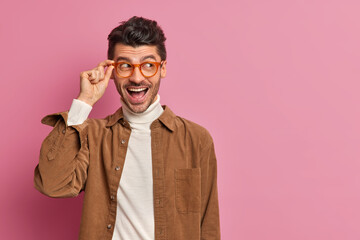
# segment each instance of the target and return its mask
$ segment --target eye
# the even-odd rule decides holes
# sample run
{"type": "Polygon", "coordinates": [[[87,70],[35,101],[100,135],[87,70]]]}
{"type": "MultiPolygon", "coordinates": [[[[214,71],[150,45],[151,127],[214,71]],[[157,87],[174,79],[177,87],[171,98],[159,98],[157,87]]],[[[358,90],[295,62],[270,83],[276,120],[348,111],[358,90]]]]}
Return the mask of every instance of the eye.
{"type": "Polygon", "coordinates": [[[131,71],[132,67],[132,65],[128,63],[124,62],[120,63],[118,66],[118,70],[121,71],[131,71]]]}
{"type": "Polygon", "coordinates": [[[147,62],[143,64],[142,67],[145,68],[153,68],[154,66],[154,64],[150,62],[147,62]]]}
{"type": "Polygon", "coordinates": [[[118,66],[121,68],[125,68],[123,69],[127,68],[131,68],[131,65],[127,63],[123,63],[118,66]]]}

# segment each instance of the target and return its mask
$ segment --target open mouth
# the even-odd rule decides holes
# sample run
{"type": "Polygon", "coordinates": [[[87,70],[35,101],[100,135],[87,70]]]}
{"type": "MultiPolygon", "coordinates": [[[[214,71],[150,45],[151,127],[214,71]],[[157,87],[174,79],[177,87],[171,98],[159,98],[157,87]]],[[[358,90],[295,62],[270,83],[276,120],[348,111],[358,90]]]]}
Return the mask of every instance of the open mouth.
{"type": "Polygon", "coordinates": [[[134,103],[141,103],[145,98],[149,88],[147,87],[134,87],[133,86],[126,88],[126,89],[131,102],[134,103]]]}

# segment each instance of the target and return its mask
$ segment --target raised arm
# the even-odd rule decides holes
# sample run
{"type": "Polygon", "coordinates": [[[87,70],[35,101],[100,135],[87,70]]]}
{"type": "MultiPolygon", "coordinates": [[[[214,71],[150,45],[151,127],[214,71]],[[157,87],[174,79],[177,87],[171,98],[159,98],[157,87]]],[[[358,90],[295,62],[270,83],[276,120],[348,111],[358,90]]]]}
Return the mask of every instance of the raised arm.
{"type": "Polygon", "coordinates": [[[50,115],[42,119],[42,123],[53,126],[53,129],[43,142],[40,151],[39,164],[35,167],[34,180],[35,188],[44,194],[51,197],[72,197],[76,196],[84,189],[87,177],[87,170],[89,163],[89,150],[87,138],[88,127],[90,127],[87,120],[84,122],[93,105],[102,97],[107,87],[113,68],[111,60],[105,60],[92,70],[82,72],[80,75],[80,92],[77,100],[87,103],[82,105],[78,103],[73,103],[70,113],[66,112],[50,115]],[[86,107],[87,104],[91,106],[86,107]]]}

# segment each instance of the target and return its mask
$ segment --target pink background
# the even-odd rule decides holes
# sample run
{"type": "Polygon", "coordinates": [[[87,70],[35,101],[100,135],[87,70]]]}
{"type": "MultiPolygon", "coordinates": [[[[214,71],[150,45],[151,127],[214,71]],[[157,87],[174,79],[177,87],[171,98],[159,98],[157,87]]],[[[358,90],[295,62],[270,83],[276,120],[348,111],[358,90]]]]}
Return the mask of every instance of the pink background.
{"type": "MultiPolygon", "coordinates": [[[[24,239],[51,240],[76,239],[80,223],[82,196],[72,199],[51,199],[40,194],[33,188],[33,171],[37,163],[41,143],[51,128],[40,124],[41,117],[50,113],[67,110],[79,91],[79,73],[93,67],[106,58],[107,34],[121,21],[136,15],[156,19],[167,34],[168,74],[161,84],[161,102],[170,106],[177,114],[203,125],[210,131],[215,141],[218,160],[218,177],[222,239],[261,240],[360,240],[360,113],[359,109],[360,45],[360,4],[358,0],[234,0],[172,1],[160,0],[138,1],[44,1],[22,1],[3,1],[0,8],[1,109],[0,178],[1,195],[0,214],[0,239],[24,239]]],[[[93,110],[91,117],[103,117],[119,108],[119,96],[112,83],[105,95],[93,110]]]]}

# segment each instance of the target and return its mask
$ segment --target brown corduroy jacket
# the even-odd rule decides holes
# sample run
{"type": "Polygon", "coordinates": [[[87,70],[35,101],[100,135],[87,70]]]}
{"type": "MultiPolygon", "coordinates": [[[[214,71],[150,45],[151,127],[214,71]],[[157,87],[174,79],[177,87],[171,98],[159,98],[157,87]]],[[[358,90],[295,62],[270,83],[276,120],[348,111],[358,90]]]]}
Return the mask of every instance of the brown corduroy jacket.
{"type": "MultiPolygon", "coordinates": [[[[123,118],[121,107],[117,112],[103,119],[88,119],[83,124],[72,126],[67,126],[67,112],[49,115],[42,119],[42,123],[55,127],[43,142],[40,153],[39,163],[35,170],[34,181],[35,187],[44,194],[51,197],[73,197],[78,195],[81,191],[85,191],[79,239],[84,240],[111,240],[113,233],[116,215],[117,199],[117,192],[123,168],[129,139],[131,131],[129,123],[123,118]]],[[[207,130],[196,124],[175,115],[168,107],[164,106],[164,113],[151,124],[151,137],[155,230],[155,239],[180,240],[200,240],[220,239],[219,213],[217,183],[217,169],[213,141],[207,130]]]]}

